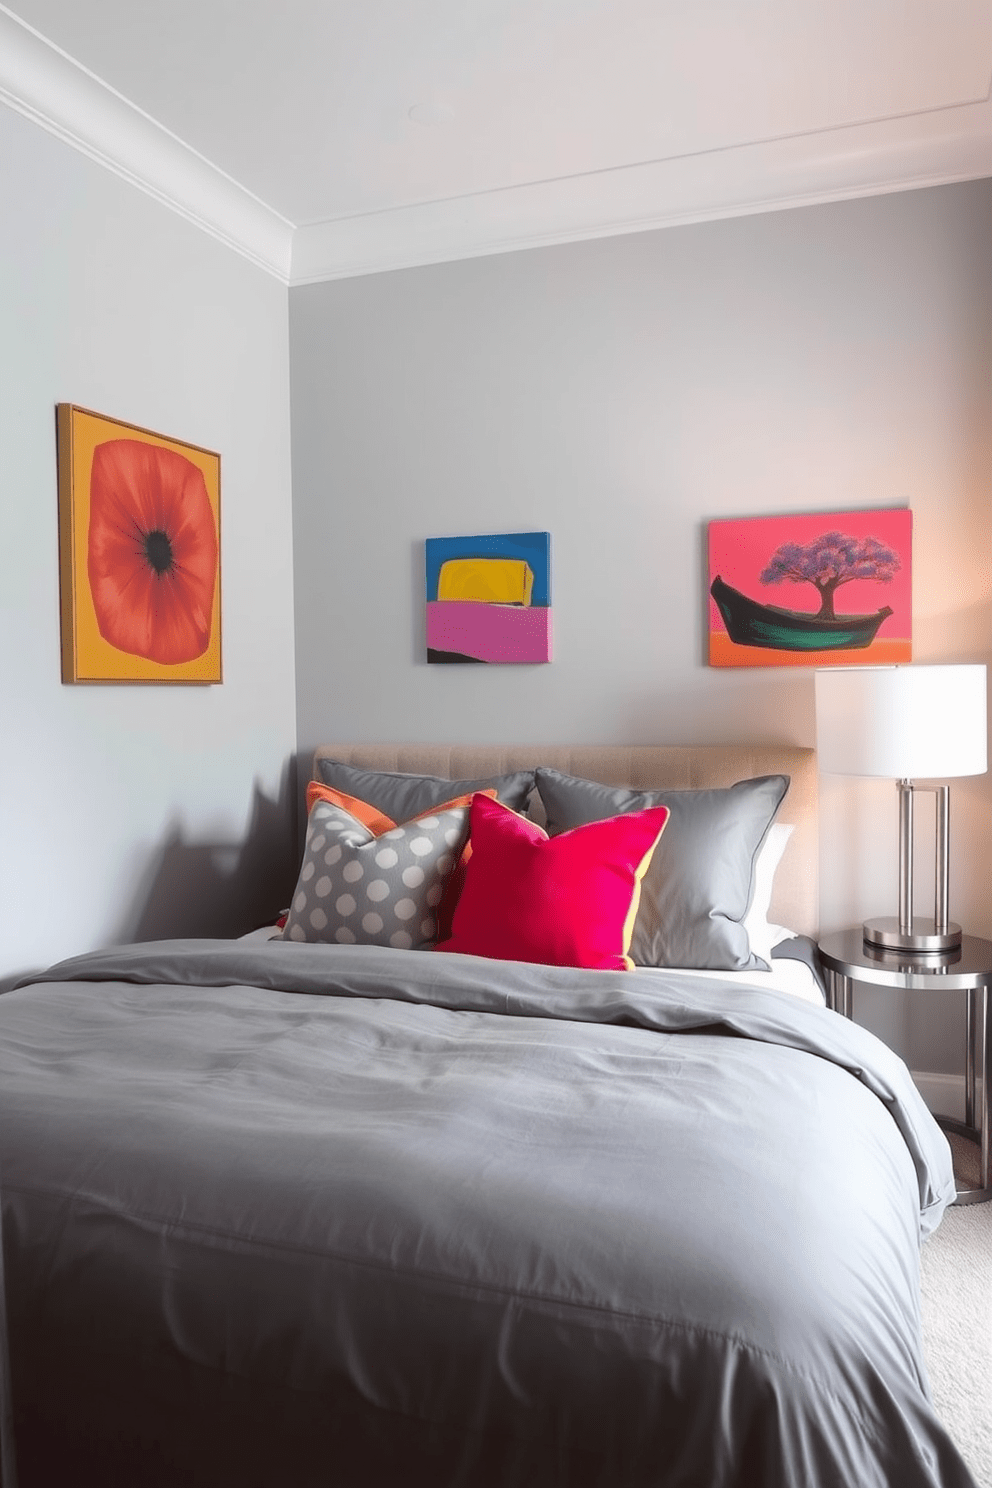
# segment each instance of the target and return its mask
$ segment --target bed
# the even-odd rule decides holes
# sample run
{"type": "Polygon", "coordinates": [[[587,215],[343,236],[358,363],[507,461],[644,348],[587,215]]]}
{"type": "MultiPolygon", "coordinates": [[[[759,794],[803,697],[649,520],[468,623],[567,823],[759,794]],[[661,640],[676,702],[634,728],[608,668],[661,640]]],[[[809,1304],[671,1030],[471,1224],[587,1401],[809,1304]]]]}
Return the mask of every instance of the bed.
{"type": "Polygon", "coordinates": [[[920,1340],[919,1247],[955,1194],[948,1147],[899,1059],[869,1034],[824,1007],[814,980],[777,986],[776,965],[801,966],[816,926],[816,776],[811,752],[794,749],[410,749],[330,745],[317,751],[307,840],[286,927],[240,940],[157,942],[87,954],[47,970],[0,998],[0,1172],[15,1437],[21,1488],[71,1483],[448,1488],[793,1488],[966,1488],[972,1481],[930,1402],[920,1340]],[[635,864],[631,906],[603,929],[581,897],[549,901],[576,942],[623,931],[620,965],[565,966],[482,954],[477,947],[504,913],[492,863],[547,863],[584,852],[635,864]],[[438,865],[432,894],[405,910],[405,851],[438,865]],[[341,911],[368,851],[385,855],[378,897],[341,911]],[[456,783],[459,807],[444,786],[422,807],[424,779],[456,783]],[[778,866],[756,884],[776,826],[778,866]],[[678,944],[689,965],[654,965],[678,944]],[[380,813],[371,827],[354,802],[380,813]]]}

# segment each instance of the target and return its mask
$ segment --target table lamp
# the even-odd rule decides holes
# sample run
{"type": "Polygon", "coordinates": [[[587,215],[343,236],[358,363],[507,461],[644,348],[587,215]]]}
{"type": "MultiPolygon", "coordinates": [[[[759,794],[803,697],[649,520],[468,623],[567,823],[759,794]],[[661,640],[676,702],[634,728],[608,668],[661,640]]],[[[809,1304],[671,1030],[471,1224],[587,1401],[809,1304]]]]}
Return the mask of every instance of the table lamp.
{"type": "Polygon", "coordinates": [[[821,772],[896,779],[899,803],[899,916],[868,920],[863,926],[865,944],[885,949],[940,954],[961,946],[961,929],[948,918],[949,838],[949,788],[946,784],[919,786],[914,778],[939,779],[985,773],[987,767],[986,667],[982,664],[819,669],[815,676],[816,745],[821,772]],[[936,793],[935,913],[932,922],[914,916],[913,872],[914,794],[921,789],[936,793]]]}

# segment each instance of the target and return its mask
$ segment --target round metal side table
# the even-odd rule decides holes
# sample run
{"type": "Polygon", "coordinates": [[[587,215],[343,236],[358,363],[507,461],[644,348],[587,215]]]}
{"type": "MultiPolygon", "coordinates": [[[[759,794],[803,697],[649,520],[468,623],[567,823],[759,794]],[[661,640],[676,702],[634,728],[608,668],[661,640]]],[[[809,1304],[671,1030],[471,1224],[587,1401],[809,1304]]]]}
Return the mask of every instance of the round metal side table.
{"type": "Polygon", "coordinates": [[[989,989],[992,984],[992,942],[966,935],[959,950],[937,956],[906,951],[884,950],[866,946],[860,927],[827,935],[819,943],[818,949],[825,976],[828,1005],[848,1018],[852,1016],[853,989],[857,984],[907,989],[932,993],[965,991],[967,1002],[967,1034],[964,1123],[937,1114],[935,1118],[943,1128],[977,1142],[980,1152],[979,1188],[958,1187],[956,1203],[963,1204],[992,1200],[992,1178],[990,1174],[990,1078],[992,1074],[992,1028],[989,1017],[989,989]]]}

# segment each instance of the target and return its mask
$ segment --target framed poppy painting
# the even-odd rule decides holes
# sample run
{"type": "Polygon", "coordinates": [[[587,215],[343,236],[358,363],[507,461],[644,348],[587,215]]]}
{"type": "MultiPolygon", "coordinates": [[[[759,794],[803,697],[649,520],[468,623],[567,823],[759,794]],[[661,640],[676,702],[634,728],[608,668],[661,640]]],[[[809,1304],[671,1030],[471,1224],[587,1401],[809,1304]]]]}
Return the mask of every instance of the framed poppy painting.
{"type": "Polygon", "coordinates": [[[220,455],[69,404],[57,405],[62,657],[63,682],[209,684],[222,682],[220,586],[220,455]]]}

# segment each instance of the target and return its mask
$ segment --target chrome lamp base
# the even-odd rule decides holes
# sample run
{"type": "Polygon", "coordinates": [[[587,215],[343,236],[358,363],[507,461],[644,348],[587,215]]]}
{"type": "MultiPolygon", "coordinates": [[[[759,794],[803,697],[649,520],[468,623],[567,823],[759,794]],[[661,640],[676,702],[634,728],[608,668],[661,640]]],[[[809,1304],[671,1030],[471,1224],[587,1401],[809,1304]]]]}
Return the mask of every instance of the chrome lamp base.
{"type": "Polygon", "coordinates": [[[953,951],[960,948],[962,941],[962,930],[959,924],[949,921],[938,927],[934,921],[913,917],[908,928],[901,927],[898,917],[882,917],[865,921],[863,927],[864,940],[867,945],[883,949],[935,954],[953,951]]]}
{"type": "Polygon", "coordinates": [[[962,941],[961,927],[948,918],[949,834],[949,791],[947,785],[919,786],[906,778],[896,782],[899,798],[899,913],[897,918],[888,917],[866,921],[863,928],[865,946],[873,948],[935,956],[958,949],[962,941]],[[935,886],[934,919],[922,920],[914,916],[913,903],[914,793],[922,789],[935,795],[935,886]]]}

